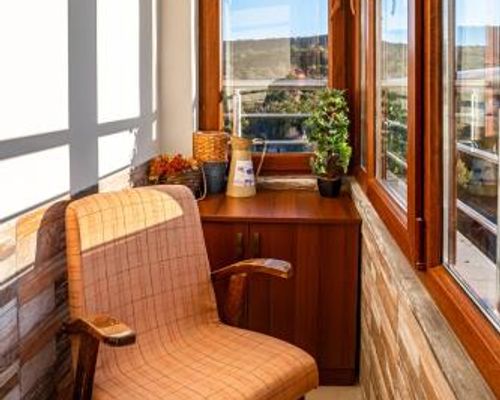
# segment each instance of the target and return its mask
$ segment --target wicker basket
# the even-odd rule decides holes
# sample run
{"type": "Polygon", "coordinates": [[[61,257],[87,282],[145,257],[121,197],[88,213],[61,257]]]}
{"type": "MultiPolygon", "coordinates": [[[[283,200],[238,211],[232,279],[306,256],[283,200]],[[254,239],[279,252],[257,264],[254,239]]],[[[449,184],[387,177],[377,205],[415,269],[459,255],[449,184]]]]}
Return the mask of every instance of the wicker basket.
{"type": "Polygon", "coordinates": [[[179,185],[183,185],[188,187],[192,191],[196,198],[202,197],[203,193],[203,181],[201,168],[197,170],[191,170],[176,174],[165,177],[161,177],[158,182],[160,184],[179,185]]]}
{"type": "Polygon", "coordinates": [[[227,161],[229,136],[226,132],[213,131],[196,132],[193,136],[193,154],[195,159],[200,162],[223,162],[227,161]]]}

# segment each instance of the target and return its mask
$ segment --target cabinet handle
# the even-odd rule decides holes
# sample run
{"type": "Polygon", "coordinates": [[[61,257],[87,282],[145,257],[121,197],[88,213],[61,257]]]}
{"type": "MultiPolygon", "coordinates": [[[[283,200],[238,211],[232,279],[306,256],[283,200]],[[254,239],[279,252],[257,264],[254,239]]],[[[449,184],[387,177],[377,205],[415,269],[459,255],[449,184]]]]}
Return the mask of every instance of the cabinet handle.
{"type": "Polygon", "coordinates": [[[238,259],[243,259],[244,253],[243,234],[242,232],[238,232],[236,235],[235,246],[235,251],[237,260],[238,259]]]}
{"type": "Polygon", "coordinates": [[[251,257],[259,257],[260,255],[260,233],[256,232],[252,234],[251,245],[251,257]]]}

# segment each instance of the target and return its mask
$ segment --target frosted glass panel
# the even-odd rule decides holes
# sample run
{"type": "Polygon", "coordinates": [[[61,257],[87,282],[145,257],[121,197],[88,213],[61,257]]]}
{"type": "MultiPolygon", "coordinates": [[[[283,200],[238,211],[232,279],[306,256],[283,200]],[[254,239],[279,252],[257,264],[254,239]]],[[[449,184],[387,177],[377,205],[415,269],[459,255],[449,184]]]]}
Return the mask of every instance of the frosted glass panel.
{"type": "Polygon", "coordinates": [[[139,0],[97,0],[97,36],[98,70],[98,119],[100,123],[138,117],[140,113],[139,68],[139,0]]]}
{"type": "Polygon", "coordinates": [[[0,196],[0,220],[58,196],[69,192],[69,146],[62,146],[47,150],[0,161],[0,181],[3,185],[2,192],[9,194],[0,196]]]}
{"type": "Polygon", "coordinates": [[[100,178],[114,172],[124,168],[130,165],[132,160],[135,144],[135,136],[133,132],[129,131],[104,136],[99,138],[98,147],[99,173],[100,178]]]}
{"type": "Polygon", "coordinates": [[[0,74],[0,141],[43,133],[67,129],[68,125],[68,19],[67,0],[13,0],[0,2],[0,47],[1,51],[0,74]]]}

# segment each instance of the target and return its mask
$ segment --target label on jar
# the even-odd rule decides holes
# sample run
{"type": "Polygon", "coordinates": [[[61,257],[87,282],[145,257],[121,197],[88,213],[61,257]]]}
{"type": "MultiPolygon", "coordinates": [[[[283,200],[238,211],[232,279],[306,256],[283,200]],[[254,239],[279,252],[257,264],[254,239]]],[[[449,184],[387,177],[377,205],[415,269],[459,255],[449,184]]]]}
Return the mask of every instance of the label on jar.
{"type": "Polygon", "coordinates": [[[249,187],[255,185],[255,178],[253,170],[253,164],[251,160],[236,160],[236,165],[233,185],[240,187],[249,187]]]}

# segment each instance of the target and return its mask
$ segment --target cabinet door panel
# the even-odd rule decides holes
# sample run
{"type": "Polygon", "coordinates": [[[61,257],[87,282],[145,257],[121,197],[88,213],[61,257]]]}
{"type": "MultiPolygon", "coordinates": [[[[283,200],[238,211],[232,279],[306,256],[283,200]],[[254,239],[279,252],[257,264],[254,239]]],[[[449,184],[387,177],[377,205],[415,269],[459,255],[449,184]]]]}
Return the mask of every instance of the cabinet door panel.
{"type": "Polygon", "coordinates": [[[357,327],[358,305],[358,262],[359,240],[359,227],[355,226],[343,227],[321,227],[321,253],[324,261],[320,264],[319,289],[319,333],[318,348],[322,350],[318,352],[318,361],[320,368],[324,370],[326,377],[345,371],[353,375],[356,361],[357,327]]]}
{"type": "MultiPolygon", "coordinates": [[[[296,277],[294,276],[287,280],[257,277],[251,280],[249,294],[249,327],[293,343],[294,339],[295,303],[294,305],[296,277]]],[[[249,256],[276,258],[291,262],[296,269],[295,261],[296,245],[296,231],[294,225],[284,224],[251,224],[249,231],[250,248],[256,250],[249,256]]]]}
{"type": "Polygon", "coordinates": [[[320,227],[313,225],[297,226],[297,241],[295,279],[296,277],[295,310],[296,315],[295,324],[295,344],[316,358],[319,351],[317,347],[318,329],[318,304],[319,282],[319,266],[323,262],[321,248],[321,232],[320,227]]]}
{"type": "MultiPolygon", "coordinates": [[[[229,265],[245,258],[248,232],[248,224],[244,223],[228,223],[204,222],[203,225],[204,236],[211,270],[213,271],[229,265]]],[[[220,315],[226,297],[228,281],[220,281],[213,285],[220,315]]]]}
{"type": "Polygon", "coordinates": [[[231,223],[203,222],[203,228],[206,246],[212,271],[216,270],[229,265],[235,262],[242,260],[246,257],[246,251],[248,231],[248,224],[244,223],[231,223]]]}

